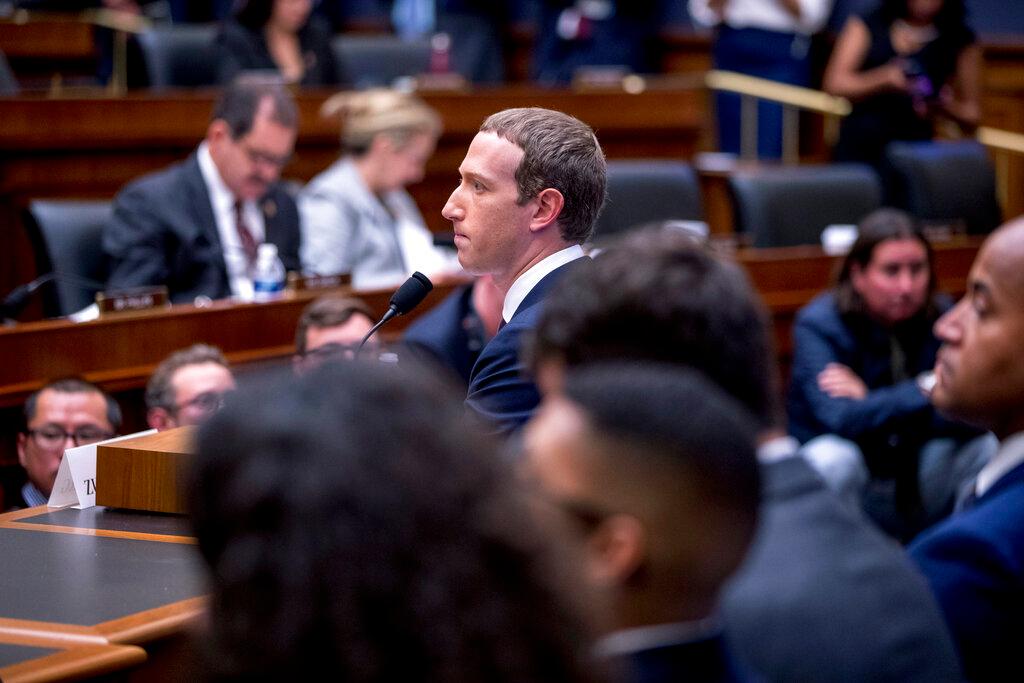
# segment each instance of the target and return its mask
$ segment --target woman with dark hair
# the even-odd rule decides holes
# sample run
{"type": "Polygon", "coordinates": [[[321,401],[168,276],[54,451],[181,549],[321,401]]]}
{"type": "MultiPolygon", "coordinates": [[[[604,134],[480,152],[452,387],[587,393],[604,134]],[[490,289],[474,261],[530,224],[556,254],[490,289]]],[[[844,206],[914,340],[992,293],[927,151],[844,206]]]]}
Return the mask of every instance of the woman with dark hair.
{"type": "Polygon", "coordinates": [[[329,25],[317,15],[311,15],[312,0],[246,0],[236,11],[232,20],[226,21],[216,39],[219,53],[219,77],[222,84],[230,83],[240,72],[252,70],[271,70],[279,72],[286,82],[312,86],[335,86],[339,79],[330,43],[332,35],[329,25]]]}
{"type": "Polygon", "coordinates": [[[971,130],[979,122],[979,77],[981,53],[973,31],[966,25],[964,0],[883,0],[879,8],[864,16],[851,15],[840,34],[824,75],[824,90],[853,100],[853,112],[842,121],[840,138],[834,152],[836,160],[866,162],[882,170],[886,145],[895,140],[929,140],[933,138],[936,118],[942,115],[971,130]]]}
{"type": "Polygon", "coordinates": [[[936,320],[952,303],[948,296],[936,294],[931,248],[913,218],[896,209],[882,209],[867,216],[859,226],[859,236],[843,263],[835,286],[798,311],[793,332],[793,367],[788,400],[789,432],[805,444],[803,452],[836,489],[859,498],[870,515],[888,532],[904,541],[949,511],[960,484],[983,464],[984,448],[961,456],[959,447],[978,434],[974,429],[942,419],[933,409],[926,393],[940,343],[931,331],[936,320]]]}
{"type": "Polygon", "coordinates": [[[303,377],[246,386],[200,430],[189,491],[194,527],[200,550],[209,567],[212,593],[209,626],[204,642],[211,680],[257,680],[420,681],[591,682],[587,606],[579,597],[566,541],[556,534],[557,510],[539,503],[483,434],[467,422],[463,406],[435,376],[411,372],[407,367],[333,363],[303,377]]]}

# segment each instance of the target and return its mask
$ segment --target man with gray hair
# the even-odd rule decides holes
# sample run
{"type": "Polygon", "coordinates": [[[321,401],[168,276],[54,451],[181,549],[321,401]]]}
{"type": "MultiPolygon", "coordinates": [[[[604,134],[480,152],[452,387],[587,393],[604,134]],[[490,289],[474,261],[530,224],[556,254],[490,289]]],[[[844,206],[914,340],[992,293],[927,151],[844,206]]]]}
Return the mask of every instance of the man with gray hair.
{"type": "Polygon", "coordinates": [[[164,430],[186,425],[196,425],[203,422],[220,408],[225,393],[235,388],[235,381],[223,353],[216,347],[204,344],[196,344],[187,348],[174,352],[159,364],[147,384],[145,395],[147,410],[147,422],[152,429],[164,430]]]}
{"type": "Polygon", "coordinates": [[[498,333],[484,348],[471,373],[466,405],[506,433],[519,428],[530,416],[540,400],[535,384],[525,374],[519,356],[520,338],[536,326],[545,294],[573,263],[585,255],[580,245],[588,239],[606,195],[606,166],[603,152],[591,127],[563,113],[537,108],[503,110],[487,118],[474,138],[459,169],[461,180],[445,205],[441,215],[452,222],[459,261],[473,275],[490,274],[504,298],[501,323],[498,333]]]}

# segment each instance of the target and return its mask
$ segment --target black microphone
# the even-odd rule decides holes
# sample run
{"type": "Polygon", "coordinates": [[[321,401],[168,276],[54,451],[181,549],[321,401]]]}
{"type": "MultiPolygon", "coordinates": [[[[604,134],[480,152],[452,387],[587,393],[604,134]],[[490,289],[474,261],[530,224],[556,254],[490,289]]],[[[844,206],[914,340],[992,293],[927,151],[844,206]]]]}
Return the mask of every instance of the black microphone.
{"type": "Polygon", "coordinates": [[[412,274],[399,288],[392,296],[389,303],[389,308],[380,321],[369,330],[363,338],[356,350],[355,355],[357,356],[370,337],[383,325],[394,317],[406,314],[422,302],[433,288],[431,281],[424,275],[417,271],[412,274]]]}
{"type": "Polygon", "coordinates": [[[69,283],[87,289],[103,290],[104,285],[94,280],[72,274],[53,271],[38,277],[28,283],[20,285],[9,292],[0,304],[0,319],[12,319],[20,313],[33,293],[46,284],[54,281],[60,283],[69,283]]]}

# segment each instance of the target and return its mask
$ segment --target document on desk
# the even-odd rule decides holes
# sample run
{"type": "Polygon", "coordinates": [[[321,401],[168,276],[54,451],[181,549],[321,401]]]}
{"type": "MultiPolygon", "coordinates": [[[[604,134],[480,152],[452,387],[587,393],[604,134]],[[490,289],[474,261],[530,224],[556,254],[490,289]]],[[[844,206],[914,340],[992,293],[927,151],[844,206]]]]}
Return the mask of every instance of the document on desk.
{"type": "Polygon", "coordinates": [[[145,431],[117,437],[96,443],[72,448],[65,450],[48,503],[48,507],[72,507],[76,509],[83,509],[95,506],[96,490],[96,459],[98,446],[156,433],[155,428],[145,431]]]}

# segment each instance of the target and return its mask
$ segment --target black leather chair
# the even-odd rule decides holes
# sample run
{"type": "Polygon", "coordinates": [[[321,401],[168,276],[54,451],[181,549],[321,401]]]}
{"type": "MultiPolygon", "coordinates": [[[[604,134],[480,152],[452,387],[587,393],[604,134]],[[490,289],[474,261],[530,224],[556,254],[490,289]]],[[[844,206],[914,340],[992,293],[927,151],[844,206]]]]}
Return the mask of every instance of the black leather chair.
{"type": "Polygon", "coordinates": [[[414,76],[427,72],[430,66],[431,48],[429,40],[404,40],[392,35],[361,36],[357,35],[339,35],[332,40],[332,46],[341,80],[355,88],[389,86],[397,77],[414,76]]]}
{"type": "Polygon", "coordinates": [[[139,35],[138,39],[145,59],[150,86],[156,89],[176,87],[199,87],[215,85],[217,81],[217,55],[215,41],[217,26],[212,24],[173,24],[155,27],[139,35]]]}
{"type": "Polygon", "coordinates": [[[695,173],[689,164],[681,161],[661,160],[616,160],[608,162],[607,202],[597,222],[594,233],[595,239],[602,239],[627,230],[633,226],[651,222],[675,219],[682,220],[703,220],[700,187],[695,173]]]}
{"type": "Polygon", "coordinates": [[[962,221],[968,232],[979,234],[988,233],[1001,223],[1001,212],[997,199],[994,167],[983,145],[973,140],[932,142],[892,142],[887,149],[887,158],[897,185],[898,204],[921,220],[938,222],[949,221],[962,221]]]}
{"type": "Polygon", "coordinates": [[[18,82],[11,70],[4,54],[0,51],[0,96],[17,96],[20,92],[20,87],[18,82]]]}
{"type": "Polygon", "coordinates": [[[93,303],[96,293],[102,289],[108,274],[108,262],[102,246],[102,233],[112,214],[111,201],[48,200],[31,201],[26,213],[25,224],[35,252],[37,269],[40,274],[54,272],[71,278],[57,278],[47,289],[43,301],[45,315],[50,316],[64,316],[79,310],[93,303]]]}
{"type": "Polygon", "coordinates": [[[729,184],[733,200],[736,232],[748,234],[756,247],[775,247],[805,244],[819,244],[821,231],[830,224],[856,224],[864,216],[881,205],[881,187],[877,175],[870,167],[859,164],[832,164],[809,166],[764,166],[736,171],[730,178],[729,184]]]}

